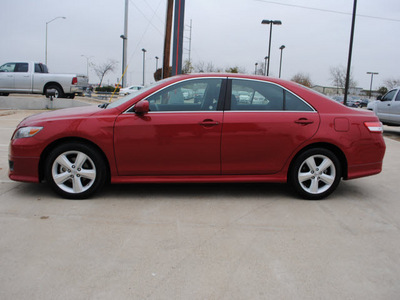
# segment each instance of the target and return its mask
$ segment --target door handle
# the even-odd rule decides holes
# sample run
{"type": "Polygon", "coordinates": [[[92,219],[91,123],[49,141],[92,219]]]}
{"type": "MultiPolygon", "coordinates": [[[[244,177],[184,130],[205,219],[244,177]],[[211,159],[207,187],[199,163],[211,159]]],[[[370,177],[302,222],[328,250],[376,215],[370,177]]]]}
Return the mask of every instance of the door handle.
{"type": "Polygon", "coordinates": [[[219,125],[219,122],[217,121],[215,121],[211,119],[206,119],[201,122],[199,122],[199,125],[203,126],[208,127],[219,125]]]}
{"type": "Polygon", "coordinates": [[[306,118],[301,118],[295,121],[296,124],[304,125],[302,126],[308,125],[314,123],[314,121],[310,120],[309,120],[306,118]]]}

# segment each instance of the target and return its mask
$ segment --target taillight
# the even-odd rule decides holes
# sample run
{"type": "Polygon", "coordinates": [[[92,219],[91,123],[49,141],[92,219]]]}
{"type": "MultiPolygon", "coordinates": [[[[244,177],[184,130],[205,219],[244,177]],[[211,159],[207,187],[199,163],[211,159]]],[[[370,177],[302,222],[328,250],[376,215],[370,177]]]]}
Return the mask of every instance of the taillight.
{"type": "Polygon", "coordinates": [[[371,132],[383,132],[383,130],[382,123],[380,122],[364,122],[364,124],[368,129],[371,132]]]}
{"type": "Polygon", "coordinates": [[[78,83],[78,81],[77,77],[73,77],[72,81],[72,85],[74,85],[78,83]]]}

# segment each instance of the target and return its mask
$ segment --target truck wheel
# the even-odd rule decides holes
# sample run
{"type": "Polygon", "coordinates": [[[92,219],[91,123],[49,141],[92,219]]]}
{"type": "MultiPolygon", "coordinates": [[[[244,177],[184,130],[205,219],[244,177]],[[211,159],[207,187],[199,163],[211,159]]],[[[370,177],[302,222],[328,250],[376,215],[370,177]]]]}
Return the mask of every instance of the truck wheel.
{"type": "Polygon", "coordinates": [[[75,98],[75,94],[73,93],[69,94],[66,94],[66,98],[70,99],[74,99],[75,98]]]}
{"type": "Polygon", "coordinates": [[[54,85],[51,85],[47,87],[45,91],[45,94],[47,94],[47,90],[52,89],[56,90],[56,93],[54,98],[63,98],[64,96],[63,90],[58,86],[54,85]]]}
{"type": "Polygon", "coordinates": [[[59,146],[52,151],[47,157],[45,167],[45,174],[46,180],[56,192],[64,198],[75,199],[84,199],[89,197],[99,190],[105,183],[107,170],[101,155],[96,149],[89,145],[74,143],[67,143],[59,146]]]}
{"type": "Polygon", "coordinates": [[[9,96],[9,93],[0,93],[0,96],[9,96]]]}

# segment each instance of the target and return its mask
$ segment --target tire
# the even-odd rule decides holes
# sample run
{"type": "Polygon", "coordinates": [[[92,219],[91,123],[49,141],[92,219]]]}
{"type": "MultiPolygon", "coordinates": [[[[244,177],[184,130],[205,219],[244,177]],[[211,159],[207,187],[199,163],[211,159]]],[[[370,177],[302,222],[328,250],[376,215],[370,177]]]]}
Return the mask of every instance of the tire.
{"type": "Polygon", "coordinates": [[[47,90],[51,89],[55,89],[56,90],[56,94],[54,98],[62,98],[64,97],[64,93],[61,87],[60,87],[56,85],[51,85],[46,88],[45,92],[46,98],[47,96],[47,90]]]}
{"type": "Polygon", "coordinates": [[[0,96],[9,96],[9,93],[0,93],[0,96]]]}
{"type": "Polygon", "coordinates": [[[66,94],[66,98],[70,99],[74,99],[75,97],[75,93],[70,93],[72,94],[66,94]]]}
{"type": "Polygon", "coordinates": [[[297,193],[304,199],[313,200],[319,200],[325,198],[336,189],[341,179],[341,166],[339,161],[335,154],[329,150],[322,148],[314,148],[306,151],[299,155],[295,160],[289,173],[289,182],[297,193]]]}
{"type": "Polygon", "coordinates": [[[102,155],[93,147],[85,144],[67,143],[55,148],[48,156],[45,165],[45,174],[46,180],[51,186],[55,192],[65,198],[72,199],[84,199],[90,197],[100,189],[105,183],[107,170],[102,155]]]}

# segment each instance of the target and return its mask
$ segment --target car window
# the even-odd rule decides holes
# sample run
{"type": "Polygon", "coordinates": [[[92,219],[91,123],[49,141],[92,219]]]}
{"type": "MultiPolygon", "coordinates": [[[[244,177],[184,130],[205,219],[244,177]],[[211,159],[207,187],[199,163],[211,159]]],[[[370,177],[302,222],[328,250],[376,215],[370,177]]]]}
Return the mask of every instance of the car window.
{"type": "Polygon", "coordinates": [[[221,89],[222,79],[214,78],[210,78],[208,79],[197,79],[189,80],[172,85],[154,94],[147,98],[149,102],[150,111],[202,111],[206,110],[211,111],[216,110],[221,89]]]}
{"type": "Polygon", "coordinates": [[[313,109],[301,99],[291,93],[276,85],[270,83],[258,81],[244,80],[232,79],[231,104],[231,110],[245,110],[249,111],[258,110],[274,111],[278,110],[301,111],[312,111],[313,109]]]}
{"type": "Polygon", "coordinates": [[[14,72],[16,64],[17,63],[9,63],[2,65],[0,68],[0,72],[14,72]]]}
{"type": "Polygon", "coordinates": [[[391,101],[394,97],[397,91],[398,90],[392,90],[390,91],[382,97],[381,101],[391,101]]]}
{"type": "Polygon", "coordinates": [[[395,100],[396,101],[400,101],[400,89],[399,92],[398,92],[396,97],[395,100]]]}
{"type": "Polygon", "coordinates": [[[14,72],[28,72],[28,63],[16,63],[15,69],[14,72]]]}

